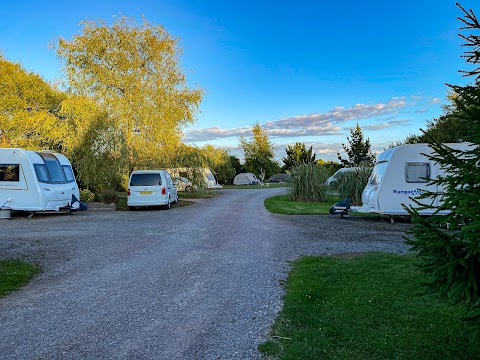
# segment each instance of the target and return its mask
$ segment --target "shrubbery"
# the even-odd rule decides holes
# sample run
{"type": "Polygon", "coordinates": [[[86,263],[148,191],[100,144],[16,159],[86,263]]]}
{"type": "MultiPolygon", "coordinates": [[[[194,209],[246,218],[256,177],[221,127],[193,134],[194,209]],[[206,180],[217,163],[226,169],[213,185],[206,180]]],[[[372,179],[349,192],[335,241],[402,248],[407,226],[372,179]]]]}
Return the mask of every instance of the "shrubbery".
{"type": "Polygon", "coordinates": [[[292,168],[290,180],[288,184],[290,191],[290,198],[292,201],[313,202],[323,202],[327,201],[327,190],[326,181],[328,176],[319,166],[314,163],[304,163],[292,168]]]}
{"type": "Polygon", "coordinates": [[[118,195],[118,194],[116,191],[112,190],[107,190],[100,194],[99,193],[100,200],[104,203],[110,204],[112,203],[116,203],[118,195]]]}
{"type": "Polygon", "coordinates": [[[358,206],[362,205],[361,199],[362,193],[364,189],[368,182],[368,179],[373,169],[369,166],[360,166],[353,171],[340,173],[336,177],[336,181],[332,185],[338,192],[342,198],[349,197],[351,204],[358,206]]]}
{"type": "Polygon", "coordinates": [[[94,193],[87,189],[80,189],[80,201],[85,202],[91,202],[93,201],[95,196],[94,193]]]}

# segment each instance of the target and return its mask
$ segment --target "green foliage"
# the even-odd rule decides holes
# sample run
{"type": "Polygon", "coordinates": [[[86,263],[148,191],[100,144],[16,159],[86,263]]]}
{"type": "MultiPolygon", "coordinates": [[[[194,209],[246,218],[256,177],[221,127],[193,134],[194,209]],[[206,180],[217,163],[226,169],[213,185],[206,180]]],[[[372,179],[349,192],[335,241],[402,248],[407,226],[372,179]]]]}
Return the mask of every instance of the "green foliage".
{"type": "Polygon", "coordinates": [[[109,204],[114,203],[116,202],[119,195],[118,192],[117,192],[113,190],[107,190],[99,194],[99,197],[102,202],[105,203],[109,204]]]}
{"type": "Polygon", "coordinates": [[[238,157],[234,155],[230,155],[230,161],[231,165],[235,170],[235,174],[234,176],[238,174],[243,172],[247,172],[247,171],[243,166],[240,161],[238,157]]]}
{"type": "Polygon", "coordinates": [[[318,158],[317,163],[324,171],[328,176],[331,176],[341,168],[343,167],[342,164],[329,160],[331,161],[325,161],[321,159],[319,159],[318,158]]]}
{"type": "Polygon", "coordinates": [[[292,201],[313,202],[325,202],[327,199],[327,187],[325,184],[327,177],[325,173],[319,166],[314,163],[305,163],[294,167],[291,171],[291,176],[288,184],[290,191],[290,198],[292,201]]]}
{"type": "Polygon", "coordinates": [[[245,163],[245,168],[250,172],[256,174],[259,179],[263,181],[263,179],[272,176],[280,171],[280,167],[274,159],[274,149],[273,145],[269,140],[265,130],[261,128],[260,124],[255,123],[252,128],[253,135],[251,140],[248,140],[242,136],[239,138],[241,147],[244,153],[245,163]]]}
{"type": "Polygon", "coordinates": [[[349,145],[341,144],[344,150],[348,157],[348,159],[342,159],[342,158],[339,152],[337,152],[337,157],[344,167],[355,167],[365,163],[373,164],[375,160],[375,156],[371,152],[371,145],[369,139],[364,140],[364,136],[361,129],[357,123],[355,128],[350,129],[350,137],[347,137],[349,145]]]}
{"type": "Polygon", "coordinates": [[[261,351],[278,359],[405,359],[413,360],[462,359],[477,359],[480,351],[480,343],[470,343],[462,333],[462,325],[457,319],[465,314],[465,310],[435,296],[416,296],[422,290],[422,280],[415,268],[413,255],[400,256],[392,254],[371,253],[363,255],[304,257],[295,261],[287,279],[283,307],[272,328],[269,342],[260,347],[261,351]]]}
{"type": "Polygon", "coordinates": [[[80,200],[83,202],[91,202],[94,200],[95,196],[93,192],[92,192],[88,189],[80,189],[80,200]]]}
{"type": "Polygon", "coordinates": [[[31,264],[18,260],[0,260],[0,298],[24,285],[34,276],[42,271],[40,267],[36,265],[31,264]]]}
{"type": "Polygon", "coordinates": [[[340,197],[344,198],[347,196],[349,197],[352,204],[358,206],[362,206],[361,197],[364,189],[368,182],[369,177],[372,171],[372,167],[368,166],[362,165],[349,172],[343,172],[336,175],[336,181],[332,182],[332,186],[338,191],[340,197]]]}
{"type": "MultiPolygon", "coordinates": [[[[478,76],[480,69],[466,72],[466,76],[475,76],[475,84],[464,86],[451,86],[457,96],[454,100],[457,111],[450,114],[462,127],[469,127],[469,134],[464,138],[475,144],[465,151],[454,150],[426,134],[430,146],[434,152],[430,160],[438,162],[446,174],[430,182],[430,184],[444,189],[442,193],[426,192],[416,199],[417,205],[407,208],[415,225],[411,230],[407,242],[418,255],[421,260],[420,268],[428,277],[428,291],[435,292],[464,305],[471,310],[472,317],[470,322],[476,336],[480,338],[480,291],[480,251],[480,186],[480,173],[479,169],[480,159],[480,131],[480,85],[478,76]],[[425,219],[419,215],[419,209],[431,208],[438,212],[446,211],[450,214],[443,216],[435,216],[425,219]],[[441,201],[438,207],[428,205],[438,196],[441,201]]],[[[480,37],[473,35],[461,36],[466,42],[465,46],[473,47],[472,52],[465,53],[466,61],[476,65],[480,63],[480,37]]],[[[472,11],[465,11],[459,4],[465,16],[460,19],[465,26],[461,28],[477,32],[480,30],[480,25],[472,11]]]]}
{"type": "Polygon", "coordinates": [[[311,163],[315,162],[316,158],[315,154],[312,155],[313,150],[311,145],[308,151],[304,143],[297,142],[292,146],[288,145],[286,149],[286,157],[282,158],[284,165],[282,168],[283,172],[289,171],[293,167],[303,163],[311,163]]]}

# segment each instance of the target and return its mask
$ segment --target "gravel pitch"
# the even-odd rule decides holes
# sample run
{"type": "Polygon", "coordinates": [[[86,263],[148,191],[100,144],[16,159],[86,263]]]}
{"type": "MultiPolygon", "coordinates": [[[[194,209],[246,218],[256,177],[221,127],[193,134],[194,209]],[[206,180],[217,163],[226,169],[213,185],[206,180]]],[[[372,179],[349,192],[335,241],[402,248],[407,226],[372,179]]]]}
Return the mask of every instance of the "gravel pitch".
{"type": "Polygon", "coordinates": [[[402,237],[409,223],[392,224],[375,219],[354,217],[342,219],[338,216],[290,216],[270,214],[263,206],[263,199],[283,193],[284,189],[224,190],[222,195],[197,202],[191,206],[166,210],[143,210],[134,212],[90,211],[73,215],[37,215],[30,219],[15,217],[11,220],[0,220],[0,259],[18,258],[40,264],[45,271],[22,289],[0,299],[0,359],[255,359],[260,357],[256,346],[267,339],[269,328],[281,307],[283,291],[281,284],[289,269],[288,262],[302,255],[358,253],[373,251],[404,253],[409,251],[402,237]]]}

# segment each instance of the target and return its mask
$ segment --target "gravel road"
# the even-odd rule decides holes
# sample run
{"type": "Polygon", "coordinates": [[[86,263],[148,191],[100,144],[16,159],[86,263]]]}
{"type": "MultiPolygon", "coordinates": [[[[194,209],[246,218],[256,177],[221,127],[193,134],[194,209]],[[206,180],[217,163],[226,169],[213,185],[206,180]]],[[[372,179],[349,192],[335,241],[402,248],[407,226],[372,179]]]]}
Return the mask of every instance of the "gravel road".
{"type": "Polygon", "coordinates": [[[260,357],[256,347],[267,338],[268,330],[280,308],[283,291],[280,280],[285,278],[289,269],[288,262],[302,255],[352,253],[375,251],[402,253],[409,251],[401,238],[410,224],[402,223],[393,224],[365,218],[342,219],[338,216],[288,216],[271,214],[263,208],[263,199],[284,192],[279,188],[254,190],[222,190],[223,195],[200,201],[191,206],[164,210],[145,210],[133,212],[91,211],[69,215],[39,215],[30,220],[16,217],[11,220],[0,220],[0,258],[19,258],[41,264],[45,271],[22,289],[0,299],[0,359],[254,359],[260,357]]]}

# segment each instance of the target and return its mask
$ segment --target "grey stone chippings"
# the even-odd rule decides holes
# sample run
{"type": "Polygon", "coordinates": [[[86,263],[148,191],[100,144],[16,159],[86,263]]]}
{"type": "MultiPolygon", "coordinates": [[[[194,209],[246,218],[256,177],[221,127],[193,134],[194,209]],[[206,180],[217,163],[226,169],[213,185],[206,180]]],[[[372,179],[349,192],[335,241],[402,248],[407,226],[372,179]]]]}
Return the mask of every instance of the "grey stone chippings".
{"type": "Polygon", "coordinates": [[[257,359],[260,355],[256,347],[268,338],[268,331],[282,305],[283,288],[280,281],[287,277],[290,261],[303,255],[357,253],[373,251],[404,253],[409,251],[402,237],[409,224],[382,222],[376,219],[352,217],[344,220],[337,216],[290,216],[271,214],[263,206],[264,198],[283,193],[284,189],[264,189],[260,190],[224,190],[222,195],[184,207],[167,210],[143,210],[134,212],[90,211],[73,215],[36,215],[31,219],[20,217],[0,221],[0,259],[17,258],[40,264],[45,271],[23,288],[0,300],[0,359],[257,359]]]}

